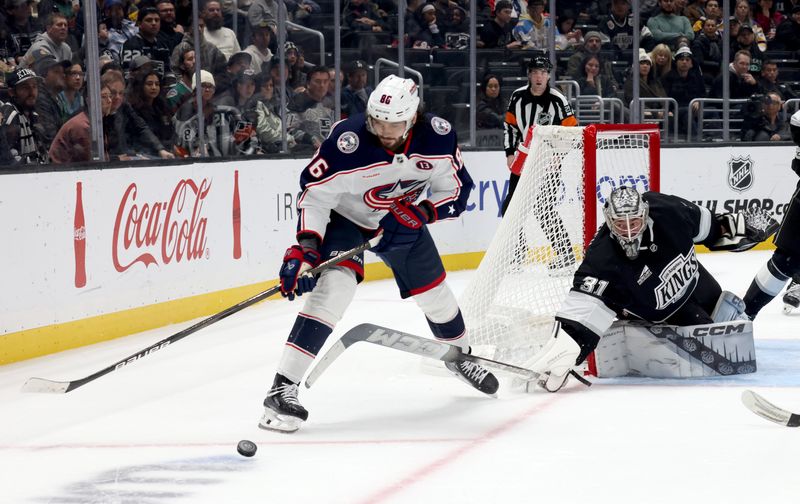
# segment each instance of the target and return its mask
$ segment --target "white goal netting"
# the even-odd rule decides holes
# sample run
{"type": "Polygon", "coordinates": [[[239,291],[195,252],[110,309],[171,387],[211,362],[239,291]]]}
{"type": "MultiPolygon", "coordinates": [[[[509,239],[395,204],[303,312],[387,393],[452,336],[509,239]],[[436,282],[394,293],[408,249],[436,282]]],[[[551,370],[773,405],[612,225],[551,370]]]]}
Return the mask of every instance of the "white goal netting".
{"type": "Polygon", "coordinates": [[[555,314],[571,286],[573,274],[582,258],[585,247],[602,221],[602,203],[613,188],[620,185],[634,185],[643,191],[651,189],[651,177],[657,181],[659,141],[656,129],[640,125],[575,127],[541,126],[535,129],[525,167],[511,203],[477,271],[460,302],[475,353],[521,366],[538,351],[550,335],[555,314]]]}

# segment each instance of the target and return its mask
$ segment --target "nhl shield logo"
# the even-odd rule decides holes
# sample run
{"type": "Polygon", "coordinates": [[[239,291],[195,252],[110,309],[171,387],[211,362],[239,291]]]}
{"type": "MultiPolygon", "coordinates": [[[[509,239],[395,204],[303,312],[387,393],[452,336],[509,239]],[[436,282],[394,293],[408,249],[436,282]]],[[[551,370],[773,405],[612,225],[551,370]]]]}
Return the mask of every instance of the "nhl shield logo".
{"type": "Polygon", "coordinates": [[[742,192],[748,189],[752,186],[754,180],[753,167],[753,162],[749,155],[741,157],[733,157],[729,160],[728,165],[729,170],[728,177],[729,186],[734,190],[738,192],[742,192]]]}

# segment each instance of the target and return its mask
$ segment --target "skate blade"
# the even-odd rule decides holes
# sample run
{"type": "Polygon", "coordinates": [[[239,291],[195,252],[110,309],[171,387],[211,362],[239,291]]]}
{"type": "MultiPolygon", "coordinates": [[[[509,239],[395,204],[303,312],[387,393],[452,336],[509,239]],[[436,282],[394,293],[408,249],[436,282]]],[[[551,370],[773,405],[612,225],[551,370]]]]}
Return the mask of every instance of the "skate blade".
{"type": "Polygon", "coordinates": [[[468,380],[462,376],[458,373],[450,371],[450,374],[454,375],[458,379],[469,386],[470,388],[479,392],[484,395],[495,398],[497,398],[497,393],[492,393],[492,394],[482,391],[476,387],[468,380]]]}
{"type": "Polygon", "coordinates": [[[264,414],[259,422],[258,427],[264,430],[286,433],[292,433],[298,430],[303,422],[303,420],[293,416],[278,414],[266,407],[264,414]]]}

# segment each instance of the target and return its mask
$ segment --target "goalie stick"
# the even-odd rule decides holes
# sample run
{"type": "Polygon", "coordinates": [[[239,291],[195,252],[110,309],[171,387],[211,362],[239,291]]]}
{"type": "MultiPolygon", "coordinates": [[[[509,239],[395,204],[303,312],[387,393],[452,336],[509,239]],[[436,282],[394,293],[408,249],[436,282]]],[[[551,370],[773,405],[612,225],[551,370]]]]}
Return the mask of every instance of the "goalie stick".
{"type": "Polygon", "coordinates": [[[347,331],[317,362],[316,366],[312,369],[305,381],[306,388],[310,388],[324,371],[349,347],[355,343],[362,341],[446,362],[465,360],[522,376],[528,380],[539,380],[541,375],[531,370],[521,367],[465,353],[457,346],[443,342],[368,323],[364,323],[356,326],[347,331]]]}
{"type": "Polygon", "coordinates": [[[777,406],[771,403],[757,393],[750,390],[745,390],[742,394],[741,399],[744,405],[751,411],[759,416],[775,423],[789,427],[796,427],[800,426],[800,414],[792,413],[777,406]]]}
{"type": "MultiPolygon", "coordinates": [[[[34,377],[28,379],[22,388],[22,392],[49,393],[67,393],[109,373],[134,362],[219,321],[242,310],[268,298],[280,292],[280,283],[241,302],[202,320],[197,323],[151,345],[144,349],[81,379],[70,381],[58,381],[34,377]]],[[[341,262],[351,258],[369,249],[377,244],[382,235],[379,234],[371,240],[321,263],[317,266],[309,270],[304,274],[311,275],[319,273],[341,262]]]]}

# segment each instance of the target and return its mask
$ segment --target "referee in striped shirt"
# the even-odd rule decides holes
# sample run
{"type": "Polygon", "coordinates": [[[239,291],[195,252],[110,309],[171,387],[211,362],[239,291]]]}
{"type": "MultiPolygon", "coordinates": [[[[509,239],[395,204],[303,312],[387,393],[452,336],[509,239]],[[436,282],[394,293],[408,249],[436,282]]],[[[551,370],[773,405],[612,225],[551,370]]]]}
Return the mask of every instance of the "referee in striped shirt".
{"type": "MultiPolygon", "coordinates": [[[[528,85],[515,90],[511,95],[504,122],[504,147],[510,174],[508,193],[501,210],[504,216],[520,178],[531,139],[531,128],[535,125],[551,125],[574,126],[578,124],[568,100],[561,92],[549,86],[549,79],[553,66],[549,58],[544,55],[536,55],[528,63],[528,85]]],[[[575,264],[574,254],[561,218],[554,210],[557,187],[561,184],[560,170],[546,174],[546,178],[537,189],[535,212],[540,220],[544,231],[553,245],[557,257],[550,264],[551,269],[558,269],[575,264]]]]}

